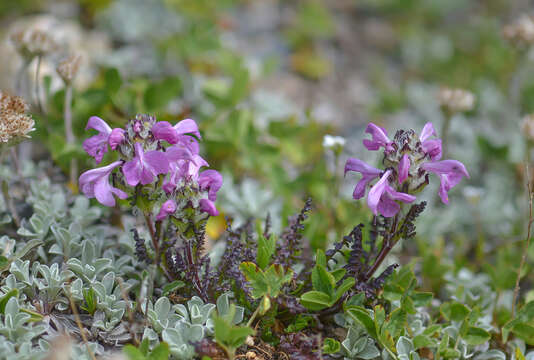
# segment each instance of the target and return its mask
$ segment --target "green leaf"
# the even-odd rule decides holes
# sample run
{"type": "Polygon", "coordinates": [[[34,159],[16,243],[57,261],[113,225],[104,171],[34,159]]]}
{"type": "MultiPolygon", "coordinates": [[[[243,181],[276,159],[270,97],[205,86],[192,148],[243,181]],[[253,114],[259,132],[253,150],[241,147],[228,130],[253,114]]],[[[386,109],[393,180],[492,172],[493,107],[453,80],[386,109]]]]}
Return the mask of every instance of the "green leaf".
{"type": "Polygon", "coordinates": [[[334,270],[330,272],[334,277],[336,283],[340,281],[345,275],[346,273],[346,269],[342,268],[341,268],[334,270]]]}
{"type": "Polygon", "coordinates": [[[333,354],[338,352],[341,350],[341,346],[340,342],[332,338],[326,338],[324,341],[322,350],[324,354],[333,354]]]}
{"type": "Polygon", "coordinates": [[[231,319],[235,316],[235,305],[232,304],[229,317],[222,317],[215,315],[213,316],[214,326],[214,336],[217,343],[226,350],[230,358],[235,354],[235,350],[245,342],[246,338],[254,333],[253,329],[247,326],[238,326],[232,325],[231,319]]]}
{"type": "Polygon", "coordinates": [[[374,319],[370,316],[368,311],[364,307],[358,306],[350,306],[345,309],[347,314],[362,325],[363,325],[369,334],[371,336],[376,339],[378,338],[377,330],[374,319]]]}
{"type": "Polygon", "coordinates": [[[134,346],[130,344],[123,346],[123,352],[127,357],[130,360],[146,360],[146,358],[141,352],[141,351],[134,346]]]}
{"type": "Polygon", "coordinates": [[[28,241],[23,247],[23,248],[16,252],[16,253],[14,257],[18,259],[23,257],[27,254],[32,250],[42,245],[43,245],[43,241],[36,239],[35,239],[28,241]]]}
{"type": "Polygon", "coordinates": [[[457,302],[449,302],[443,304],[440,308],[441,313],[447,320],[454,321],[461,321],[465,319],[470,312],[469,308],[462,304],[457,302]]]}
{"type": "Polygon", "coordinates": [[[244,262],[240,265],[240,269],[244,275],[246,279],[250,284],[252,288],[251,296],[256,299],[260,298],[269,292],[268,285],[267,285],[263,271],[259,268],[254,263],[250,262],[244,262]]]}
{"type": "Polygon", "coordinates": [[[490,340],[491,336],[487,331],[483,329],[478,327],[470,326],[467,331],[466,335],[463,337],[467,344],[475,346],[480,345],[490,340]]]}
{"type": "Polygon", "coordinates": [[[336,290],[334,296],[332,300],[334,303],[338,301],[342,296],[342,295],[350,289],[355,285],[355,279],[353,278],[346,278],[343,282],[336,290]]]}
{"type": "Polygon", "coordinates": [[[172,282],[163,286],[162,291],[162,296],[166,296],[170,293],[186,285],[185,284],[185,283],[179,280],[176,280],[172,282]]]}
{"type": "Polygon", "coordinates": [[[333,305],[333,304],[329,295],[322,292],[316,291],[310,291],[305,293],[300,297],[300,301],[303,306],[310,310],[314,311],[318,311],[329,307],[333,305]]]}
{"type": "Polygon", "coordinates": [[[251,294],[253,298],[259,298],[268,295],[273,298],[277,298],[282,285],[292,280],[293,272],[290,270],[286,273],[281,265],[277,264],[273,264],[264,272],[255,264],[251,262],[243,262],[240,266],[240,270],[241,270],[252,287],[252,291],[251,294]]]}
{"type": "Polygon", "coordinates": [[[257,258],[257,264],[261,269],[265,269],[269,264],[272,256],[276,248],[276,239],[273,235],[266,239],[263,235],[260,235],[258,239],[257,258]]]}
{"type": "Polygon", "coordinates": [[[413,301],[415,307],[423,307],[428,305],[431,301],[433,297],[433,293],[429,292],[422,292],[414,291],[410,296],[413,301]]]}
{"type": "Polygon", "coordinates": [[[11,263],[9,260],[9,259],[2,255],[0,255],[0,272],[1,272],[5,271],[9,269],[11,263]]]}
{"type": "Polygon", "coordinates": [[[522,322],[514,325],[512,332],[517,336],[522,339],[529,345],[534,345],[534,326],[530,325],[531,324],[523,323],[522,322]]]}
{"type": "Polygon", "coordinates": [[[331,298],[334,294],[335,280],[334,276],[329,273],[323,266],[317,263],[312,271],[311,277],[314,290],[322,292],[329,295],[331,298]]]}
{"type": "Polygon", "coordinates": [[[323,266],[325,269],[327,266],[327,261],[326,256],[323,250],[319,249],[318,249],[316,253],[316,264],[319,265],[323,266]]]}
{"type": "Polygon", "coordinates": [[[437,346],[436,341],[431,338],[428,336],[422,334],[415,336],[413,339],[414,346],[416,350],[422,348],[428,348],[437,346]]]}
{"type": "Polygon", "coordinates": [[[5,314],[5,310],[7,303],[11,297],[17,297],[19,292],[17,288],[14,288],[8,292],[3,296],[0,299],[0,314],[5,314]]]}
{"type": "Polygon", "coordinates": [[[170,353],[168,344],[164,343],[160,343],[154,348],[148,357],[148,360],[168,360],[170,353]]]}

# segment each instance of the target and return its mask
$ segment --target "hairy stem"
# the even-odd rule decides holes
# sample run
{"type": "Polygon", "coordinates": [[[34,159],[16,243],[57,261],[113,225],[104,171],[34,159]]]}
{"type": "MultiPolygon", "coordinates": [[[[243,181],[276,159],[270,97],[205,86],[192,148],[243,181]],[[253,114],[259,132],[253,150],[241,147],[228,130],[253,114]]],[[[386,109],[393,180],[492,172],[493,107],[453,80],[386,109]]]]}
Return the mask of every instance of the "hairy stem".
{"type": "Polygon", "coordinates": [[[520,287],[519,282],[520,284],[521,273],[523,268],[526,261],[527,253],[530,245],[531,231],[531,227],[534,220],[533,215],[533,191],[529,173],[529,167],[527,162],[526,166],[527,182],[529,213],[529,218],[527,230],[527,238],[525,244],[525,248],[522,255],[519,267],[514,290],[513,297],[511,313],[512,311],[512,318],[515,313],[515,309],[520,287]]]}
{"type": "Polygon", "coordinates": [[[399,215],[402,209],[395,215],[394,221],[391,228],[388,232],[384,237],[384,242],[380,251],[375,261],[370,269],[366,272],[364,276],[363,281],[369,280],[377,270],[399,239],[399,235],[397,233],[397,226],[399,222],[398,219],[399,215]]]}

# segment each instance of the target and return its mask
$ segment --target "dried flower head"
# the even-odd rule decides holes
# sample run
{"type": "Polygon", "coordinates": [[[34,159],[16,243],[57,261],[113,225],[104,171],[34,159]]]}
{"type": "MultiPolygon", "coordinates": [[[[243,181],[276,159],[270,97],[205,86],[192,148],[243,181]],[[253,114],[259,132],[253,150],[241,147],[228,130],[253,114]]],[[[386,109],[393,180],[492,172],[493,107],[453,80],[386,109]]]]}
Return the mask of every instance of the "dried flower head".
{"type": "Polygon", "coordinates": [[[19,54],[25,59],[30,60],[37,56],[44,56],[54,51],[58,48],[58,44],[54,40],[47,32],[37,29],[27,29],[13,33],[10,37],[11,41],[19,54]]]}
{"type": "Polygon", "coordinates": [[[524,47],[534,44],[534,16],[530,15],[523,15],[512,23],[504,26],[503,30],[503,34],[505,38],[513,44],[520,47],[524,47]]]}
{"type": "Polygon", "coordinates": [[[534,141],[534,114],[531,114],[524,116],[520,124],[521,130],[525,137],[530,141],[534,141]]]}
{"type": "Polygon", "coordinates": [[[438,100],[442,108],[446,111],[452,114],[460,112],[470,111],[474,108],[475,98],[474,94],[466,90],[458,88],[454,88],[442,87],[438,94],[438,100]]]}
{"type": "Polygon", "coordinates": [[[12,96],[0,91],[0,143],[16,143],[25,137],[29,137],[28,133],[34,130],[34,121],[30,116],[26,114],[28,107],[22,98],[16,96],[12,96]]]}
{"type": "Polygon", "coordinates": [[[78,72],[81,62],[81,56],[77,55],[73,55],[60,62],[56,69],[58,74],[66,84],[70,84],[76,76],[78,72]]]}

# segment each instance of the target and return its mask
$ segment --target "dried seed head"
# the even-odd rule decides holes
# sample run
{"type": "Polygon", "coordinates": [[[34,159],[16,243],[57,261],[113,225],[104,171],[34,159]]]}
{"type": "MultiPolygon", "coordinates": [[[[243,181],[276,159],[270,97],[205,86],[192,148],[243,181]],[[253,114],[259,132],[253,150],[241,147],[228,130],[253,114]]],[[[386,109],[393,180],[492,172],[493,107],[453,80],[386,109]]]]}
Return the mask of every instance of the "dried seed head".
{"type": "Polygon", "coordinates": [[[534,16],[530,15],[523,15],[514,22],[508,25],[504,26],[503,30],[503,34],[506,39],[516,46],[523,47],[531,45],[534,43],[534,16]]]}
{"type": "Polygon", "coordinates": [[[525,137],[530,141],[534,141],[534,114],[531,114],[524,116],[520,124],[521,130],[525,137]]]}
{"type": "Polygon", "coordinates": [[[250,346],[254,346],[255,342],[254,344],[254,338],[251,336],[247,336],[245,341],[246,345],[250,346]]]}
{"type": "Polygon", "coordinates": [[[438,94],[438,100],[442,108],[446,111],[452,114],[460,112],[470,111],[474,108],[475,98],[474,94],[466,90],[458,88],[454,88],[442,87],[438,94]]]}
{"type": "Polygon", "coordinates": [[[54,51],[58,48],[58,44],[54,40],[48,33],[38,29],[26,29],[28,30],[17,31],[10,36],[11,41],[19,54],[25,59],[30,60],[36,56],[44,56],[54,51]]]}
{"type": "Polygon", "coordinates": [[[0,143],[11,143],[13,144],[21,140],[25,137],[29,137],[28,133],[34,130],[34,121],[26,112],[28,108],[27,104],[19,96],[12,96],[0,91],[0,143]]]}
{"type": "Polygon", "coordinates": [[[70,84],[73,80],[77,74],[81,63],[81,56],[77,55],[73,55],[60,62],[56,70],[59,75],[66,84],[70,84]]]}

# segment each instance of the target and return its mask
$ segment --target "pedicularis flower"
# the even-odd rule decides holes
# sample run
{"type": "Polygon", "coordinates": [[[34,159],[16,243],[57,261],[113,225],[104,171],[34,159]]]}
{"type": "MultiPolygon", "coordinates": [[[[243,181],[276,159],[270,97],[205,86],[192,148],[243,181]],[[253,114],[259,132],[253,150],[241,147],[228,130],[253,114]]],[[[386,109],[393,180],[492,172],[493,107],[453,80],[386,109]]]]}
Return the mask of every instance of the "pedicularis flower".
{"type": "Polygon", "coordinates": [[[383,170],[375,168],[359,159],[349,158],[345,166],[345,174],[350,171],[358,172],[363,176],[354,188],[353,199],[359,199],[365,196],[367,188],[371,186],[368,194],[367,201],[369,207],[375,215],[382,215],[386,217],[391,217],[397,214],[401,207],[400,203],[411,203],[416,200],[415,194],[421,191],[429,182],[429,172],[439,176],[440,182],[439,195],[443,203],[448,204],[448,191],[459,183],[464,176],[469,177],[467,170],[461,162],[454,160],[440,160],[442,155],[441,139],[435,138],[436,134],[432,123],[427,123],[418,137],[413,130],[399,130],[392,141],[388,136],[386,130],[370,122],[365,132],[371,134],[372,140],[366,139],[362,142],[368,150],[378,150],[384,147],[384,157],[382,163],[386,166],[383,170]],[[375,179],[379,179],[374,185],[370,185],[375,179]]]}
{"type": "Polygon", "coordinates": [[[115,196],[121,199],[132,198],[132,203],[155,215],[156,221],[162,221],[169,217],[180,219],[190,215],[191,209],[214,216],[218,214],[215,204],[217,192],[222,185],[222,177],[216,170],[200,170],[209,165],[199,154],[199,143],[200,135],[196,121],[189,119],[183,120],[174,125],[164,121],[158,123],[154,117],[145,115],[137,115],[135,119],[130,120],[125,127],[112,129],[104,120],[95,116],[90,118],[86,128],[97,130],[98,134],[91,137],[84,141],[83,146],[86,152],[95,158],[96,162],[100,163],[109,148],[118,155],[119,160],[105,166],[84,172],[79,179],[80,190],[88,197],[95,197],[102,205],[115,206],[115,196]],[[139,196],[145,200],[139,201],[139,196]]]}

